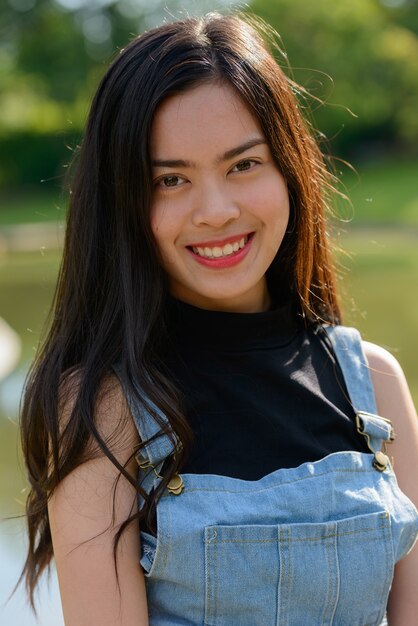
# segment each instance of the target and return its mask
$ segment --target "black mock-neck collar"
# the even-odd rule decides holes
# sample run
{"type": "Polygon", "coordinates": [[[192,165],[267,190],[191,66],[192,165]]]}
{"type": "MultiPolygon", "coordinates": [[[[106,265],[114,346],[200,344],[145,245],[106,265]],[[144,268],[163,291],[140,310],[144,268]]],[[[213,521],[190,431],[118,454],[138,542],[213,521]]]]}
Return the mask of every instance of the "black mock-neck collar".
{"type": "Polygon", "coordinates": [[[237,351],[285,345],[294,338],[300,326],[293,302],[277,305],[272,309],[264,312],[246,313],[215,311],[198,308],[169,296],[167,310],[167,315],[168,328],[171,340],[183,348],[195,350],[237,351]]]}

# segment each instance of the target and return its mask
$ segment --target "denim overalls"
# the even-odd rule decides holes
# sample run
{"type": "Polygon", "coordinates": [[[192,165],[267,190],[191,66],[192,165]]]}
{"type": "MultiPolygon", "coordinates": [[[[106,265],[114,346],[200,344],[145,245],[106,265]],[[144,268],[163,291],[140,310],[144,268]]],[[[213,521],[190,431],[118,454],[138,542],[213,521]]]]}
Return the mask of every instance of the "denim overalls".
{"type": "MultiPolygon", "coordinates": [[[[395,563],[410,551],[418,535],[418,511],[409,499],[400,491],[388,457],[381,451],[394,436],[390,421],[377,416],[373,390],[359,335],[355,329],[325,326],[343,374],[348,392],[355,410],[359,436],[365,436],[371,453],[351,451],[333,453],[316,462],[307,462],[295,468],[277,470],[254,482],[212,474],[182,474],[174,478],[157,506],[157,538],[141,530],[141,562],[146,579],[150,626],[200,625],[221,626],[376,626],[386,624],[386,606],[395,563]]],[[[175,449],[165,434],[143,448],[137,458],[142,474],[142,484],[148,492],[160,482],[158,475],[164,460],[175,449]]],[[[146,439],[159,430],[155,420],[130,402],[132,414],[142,439],[146,439]]]]}

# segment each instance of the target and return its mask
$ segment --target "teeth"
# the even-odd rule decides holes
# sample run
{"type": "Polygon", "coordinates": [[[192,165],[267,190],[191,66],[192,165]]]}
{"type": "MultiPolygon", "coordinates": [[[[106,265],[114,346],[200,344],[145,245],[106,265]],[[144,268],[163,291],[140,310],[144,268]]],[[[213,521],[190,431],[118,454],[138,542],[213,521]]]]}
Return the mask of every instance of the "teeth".
{"type": "Polygon", "coordinates": [[[245,236],[239,241],[234,242],[233,244],[229,243],[222,247],[216,246],[212,248],[206,247],[192,247],[194,253],[208,258],[219,258],[224,256],[228,256],[236,252],[240,249],[244,247],[248,240],[248,236],[245,236]]]}

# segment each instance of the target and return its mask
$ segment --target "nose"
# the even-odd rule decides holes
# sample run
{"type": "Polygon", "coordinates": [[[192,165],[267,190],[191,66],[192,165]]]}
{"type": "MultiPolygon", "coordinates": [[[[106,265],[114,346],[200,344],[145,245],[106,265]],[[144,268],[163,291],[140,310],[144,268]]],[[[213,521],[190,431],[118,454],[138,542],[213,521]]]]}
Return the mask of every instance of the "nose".
{"type": "Polygon", "coordinates": [[[222,183],[211,181],[200,188],[199,192],[196,196],[194,209],[192,219],[194,226],[200,226],[204,225],[216,228],[221,228],[231,221],[238,219],[241,213],[239,205],[227,192],[222,183]]]}

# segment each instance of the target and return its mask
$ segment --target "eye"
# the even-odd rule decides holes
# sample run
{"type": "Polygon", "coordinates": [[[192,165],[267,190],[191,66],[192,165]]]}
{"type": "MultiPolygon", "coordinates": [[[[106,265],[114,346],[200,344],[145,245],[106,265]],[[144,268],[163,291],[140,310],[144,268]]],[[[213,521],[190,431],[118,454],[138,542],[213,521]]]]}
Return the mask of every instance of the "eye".
{"type": "Polygon", "coordinates": [[[179,186],[183,182],[185,182],[185,179],[177,175],[166,175],[159,179],[154,182],[155,186],[159,187],[163,189],[175,188],[179,186]]]}
{"type": "Polygon", "coordinates": [[[230,170],[233,172],[240,172],[252,170],[254,166],[258,164],[258,162],[252,159],[245,159],[240,161],[230,170]]]}

